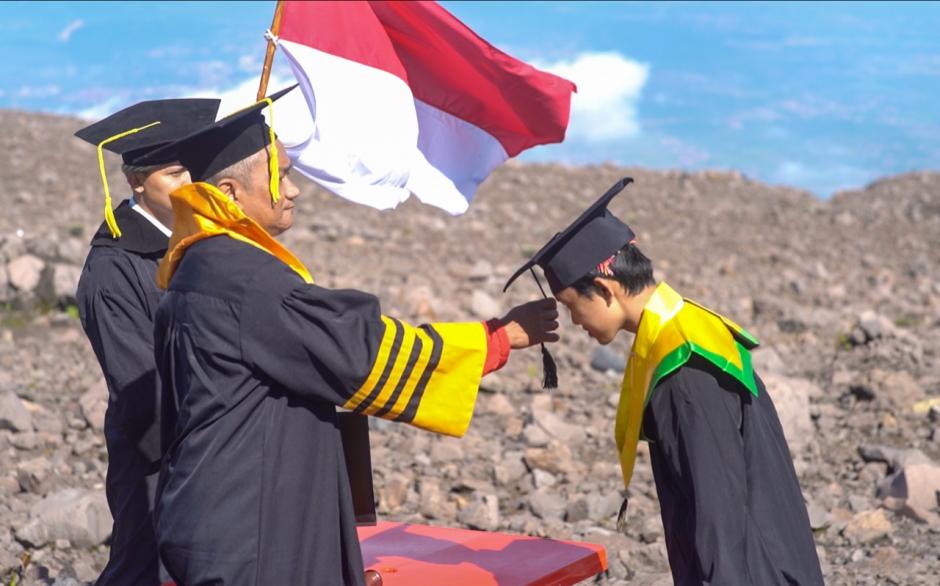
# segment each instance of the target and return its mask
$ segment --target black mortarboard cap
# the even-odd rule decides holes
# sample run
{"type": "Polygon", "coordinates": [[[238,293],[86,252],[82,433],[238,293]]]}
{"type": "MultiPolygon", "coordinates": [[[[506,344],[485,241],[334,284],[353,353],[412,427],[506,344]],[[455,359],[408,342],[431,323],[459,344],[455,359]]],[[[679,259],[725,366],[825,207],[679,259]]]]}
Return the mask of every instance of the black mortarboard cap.
{"type": "MultiPolygon", "coordinates": [[[[519,269],[510,278],[504,286],[503,292],[525,271],[531,271],[541,292],[545,293],[533,269],[536,264],[543,269],[553,293],[560,291],[573,283],[636,238],[631,229],[607,210],[608,202],[634,180],[626,176],[616,183],[563,231],[557,233],[519,269]]],[[[543,343],[541,347],[544,375],[543,388],[555,388],[558,383],[556,363],[543,343]]]]}
{"type": "MultiPolygon", "coordinates": [[[[137,165],[140,158],[173,142],[199,128],[214,121],[220,104],[220,99],[187,98],[145,101],[130,106],[76,132],[75,136],[96,146],[123,133],[137,129],[141,130],[105,143],[102,148],[121,155],[125,164],[137,165]]],[[[177,161],[175,154],[172,150],[166,150],[161,157],[152,160],[146,165],[155,165],[177,161]]]]}
{"type": "MultiPolygon", "coordinates": [[[[296,84],[270,95],[267,99],[257,102],[248,107],[202,127],[163,148],[178,153],[178,161],[189,170],[193,182],[203,181],[229,166],[250,156],[265,148],[270,142],[270,129],[264,119],[263,110],[267,105],[267,100],[275,101],[296,87],[296,84]]],[[[161,149],[143,158],[162,156],[161,149]]]]}
{"type": "Polygon", "coordinates": [[[565,229],[557,234],[528,260],[505,284],[504,291],[522,274],[536,265],[542,268],[553,293],[566,288],[635,239],[634,232],[607,209],[608,203],[631,182],[633,178],[625,177],[616,183],[565,229]]]}

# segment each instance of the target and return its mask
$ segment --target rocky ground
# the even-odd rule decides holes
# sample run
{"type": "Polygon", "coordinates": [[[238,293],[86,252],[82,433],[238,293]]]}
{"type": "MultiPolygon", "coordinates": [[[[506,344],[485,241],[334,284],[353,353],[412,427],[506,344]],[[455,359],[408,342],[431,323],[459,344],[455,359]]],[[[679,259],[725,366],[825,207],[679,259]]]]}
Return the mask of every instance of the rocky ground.
{"type": "MultiPolygon", "coordinates": [[[[657,275],[687,295],[735,318],[764,342],[754,359],[781,413],[816,535],[819,555],[829,584],[937,584],[940,580],[940,242],[940,174],[918,173],[894,177],[822,201],[803,191],[761,184],[731,172],[655,172],[643,169],[506,164],[485,183],[466,216],[455,218],[411,201],[386,214],[353,205],[305,184],[295,228],[284,237],[323,285],[364,289],[380,295],[385,312],[410,321],[485,319],[538,295],[534,284],[526,280],[502,296],[502,281],[536,248],[618,178],[628,174],[637,180],[610,207],[638,231],[640,246],[655,260],[657,275]]],[[[110,521],[103,490],[107,458],[102,436],[105,391],[99,369],[76,319],[71,297],[90,236],[99,223],[102,200],[93,149],[69,137],[79,124],[73,119],[0,111],[0,175],[4,213],[0,215],[0,558],[0,583],[77,585],[93,582],[106,560],[110,521]]],[[[470,432],[459,441],[376,419],[371,441],[379,509],[382,518],[593,541],[606,545],[611,566],[606,584],[670,584],[658,508],[646,454],[642,450],[632,488],[626,536],[614,528],[623,492],[611,433],[623,360],[631,341],[628,335],[601,349],[563,316],[562,343],[552,349],[560,368],[560,389],[542,391],[539,352],[516,352],[505,369],[486,378],[470,432]]],[[[112,188],[126,193],[115,160],[110,160],[112,188]]]]}

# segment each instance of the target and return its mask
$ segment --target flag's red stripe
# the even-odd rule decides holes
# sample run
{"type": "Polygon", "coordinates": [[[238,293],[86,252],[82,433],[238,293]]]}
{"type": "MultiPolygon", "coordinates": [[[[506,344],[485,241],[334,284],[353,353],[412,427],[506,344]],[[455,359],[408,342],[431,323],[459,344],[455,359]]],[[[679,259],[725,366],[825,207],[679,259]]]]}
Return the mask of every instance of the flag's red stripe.
{"type": "Polygon", "coordinates": [[[567,124],[573,83],[559,77],[540,71],[494,48],[434,2],[286,2],[282,21],[281,36],[286,39],[387,71],[406,81],[417,99],[479,127],[496,138],[511,157],[534,145],[562,141],[567,124]]]}
{"type": "Polygon", "coordinates": [[[302,44],[330,54],[361,63],[390,73],[397,76],[407,83],[407,75],[383,26],[367,2],[319,1],[315,2],[299,1],[285,1],[279,33],[280,38],[302,44]]]}

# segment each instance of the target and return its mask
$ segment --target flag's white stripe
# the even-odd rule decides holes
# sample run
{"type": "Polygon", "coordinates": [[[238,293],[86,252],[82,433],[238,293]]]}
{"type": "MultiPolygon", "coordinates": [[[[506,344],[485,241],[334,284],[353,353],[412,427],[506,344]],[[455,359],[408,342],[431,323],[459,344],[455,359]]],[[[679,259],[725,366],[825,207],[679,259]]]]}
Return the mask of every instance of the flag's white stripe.
{"type": "Polygon", "coordinates": [[[464,213],[479,186],[497,166],[509,157],[497,139],[482,129],[462,119],[415,99],[419,128],[418,147],[422,155],[412,169],[407,186],[424,203],[434,205],[454,214],[464,213]]]}
{"type": "Polygon", "coordinates": [[[281,41],[280,46],[288,57],[306,99],[306,105],[297,102],[276,108],[275,129],[285,142],[296,169],[331,191],[349,200],[381,209],[394,208],[413,192],[422,202],[439,207],[453,214],[464,213],[478,186],[496,166],[507,158],[506,152],[497,140],[479,127],[415,99],[408,85],[401,79],[384,71],[289,41],[281,41]]]}

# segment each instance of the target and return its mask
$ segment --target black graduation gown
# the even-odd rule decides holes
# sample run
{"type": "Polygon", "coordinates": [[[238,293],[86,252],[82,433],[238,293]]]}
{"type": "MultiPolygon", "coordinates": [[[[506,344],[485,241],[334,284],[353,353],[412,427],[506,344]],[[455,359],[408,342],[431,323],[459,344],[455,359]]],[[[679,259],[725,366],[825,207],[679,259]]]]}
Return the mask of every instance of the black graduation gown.
{"type": "MultiPolygon", "coordinates": [[[[335,407],[362,393],[365,412],[416,424],[433,398],[449,395],[434,387],[435,376],[449,377],[455,363],[440,371],[449,359],[447,327],[429,326],[424,341],[404,350],[409,334],[398,320],[385,321],[375,296],[351,290],[331,290],[306,283],[284,263],[261,249],[222,235],[192,243],[176,268],[157,314],[155,333],[157,360],[163,385],[165,438],[169,439],[160,477],[155,518],[162,560],[180,585],[363,585],[363,565],[335,407]],[[363,382],[381,372],[373,391],[363,382]]],[[[482,341],[485,355],[485,338],[481,324],[474,324],[482,341]]]]}
{"type": "Polygon", "coordinates": [[[650,440],[651,463],[660,503],[670,566],[676,585],[811,585],[824,584],[805,505],[782,428],[771,399],[759,377],[757,398],[732,377],[693,353],[689,362],[656,386],[644,415],[644,433],[650,440]]]}
{"type": "Polygon", "coordinates": [[[104,222],[95,235],[79,281],[76,298],[82,325],[102,369],[109,393],[104,429],[109,461],[106,482],[106,494],[113,521],[109,561],[98,581],[98,586],[159,584],[161,576],[152,518],[153,503],[160,457],[159,424],[159,393],[153,354],[153,319],[162,293],[155,281],[157,265],[167,248],[168,237],[124,201],[115,210],[115,217],[123,235],[115,240],[104,222]]]}

